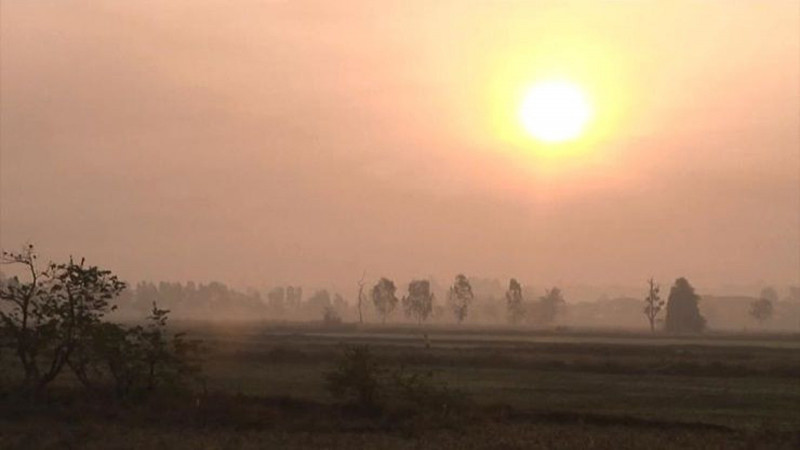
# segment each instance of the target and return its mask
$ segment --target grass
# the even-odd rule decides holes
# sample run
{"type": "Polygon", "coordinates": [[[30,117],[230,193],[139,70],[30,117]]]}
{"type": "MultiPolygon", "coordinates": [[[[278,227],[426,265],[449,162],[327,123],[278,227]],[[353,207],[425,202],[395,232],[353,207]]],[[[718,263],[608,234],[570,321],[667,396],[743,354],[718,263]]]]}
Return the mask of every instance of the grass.
{"type": "Polygon", "coordinates": [[[705,337],[668,338],[629,333],[607,334],[522,333],[517,330],[428,328],[426,339],[409,327],[328,330],[294,325],[277,327],[195,327],[192,332],[205,338],[207,350],[205,370],[210,395],[199,404],[192,398],[164,398],[141,405],[114,405],[90,398],[73,399],[68,380],[55,387],[51,404],[24,411],[5,406],[0,421],[0,448],[409,448],[797,448],[800,444],[800,348],[797,336],[763,336],[758,338],[724,335],[705,337]],[[395,411],[373,417],[354,415],[337,405],[326,391],[322,375],[334,366],[344,344],[367,343],[384,363],[414,371],[434,371],[436,380],[464,393],[474,406],[444,420],[427,414],[410,414],[395,411]]]}

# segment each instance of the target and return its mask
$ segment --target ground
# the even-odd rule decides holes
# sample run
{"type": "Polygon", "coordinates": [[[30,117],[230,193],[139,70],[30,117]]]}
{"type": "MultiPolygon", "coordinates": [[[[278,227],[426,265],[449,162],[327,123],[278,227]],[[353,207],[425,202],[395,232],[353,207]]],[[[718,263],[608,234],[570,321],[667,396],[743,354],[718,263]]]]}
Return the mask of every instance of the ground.
{"type": "Polygon", "coordinates": [[[0,422],[0,448],[547,448],[797,448],[800,443],[800,336],[790,335],[675,337],[634,333],[580,332],[551,332],[490,328],[342,327],[333,329],[310,325],[183,325],[205,341],[205,392],[177,399],[151,399],[143,405],[110,406],[87,400],[64,400],[68,380],[54,387],[50,406],[21,411],[7,406],[0,422]],[[447,387],[466,402],[463,411],[429,414],[382,413],[379,418],[343,409],[325,388],[324,374],[333,369],[345,345],[367,344],[386,367],[432,374],[436,384],[447,387]]]}

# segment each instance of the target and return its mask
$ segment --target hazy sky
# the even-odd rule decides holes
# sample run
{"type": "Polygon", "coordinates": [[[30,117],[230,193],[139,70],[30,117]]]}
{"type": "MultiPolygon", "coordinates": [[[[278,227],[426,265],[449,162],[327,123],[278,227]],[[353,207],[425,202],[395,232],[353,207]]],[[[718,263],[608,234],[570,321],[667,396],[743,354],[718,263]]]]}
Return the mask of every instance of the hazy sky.
{"type": "Polygon", "coordinates": [[[800,4],[796,1],[390,1],[134,1],[2,0],[0,14],[0,245],[7,250],[34,241],[47,256],[83,255],[131,280],[220,280],[238,284],[354,282],[365,268],[371,276],[451,278],[457,272],[501,277],[514,276],[547,284],[566,282],[638,284],[651,275],[667,280],[684,275],[701,287],[746,282],[797,283],[800,276],[800,4]],[[595,110],[594,120],[581,140],[551,148],[523,135],[516,116],[523,89],[547,77],[567,78],[584,89],[595,110]]]}

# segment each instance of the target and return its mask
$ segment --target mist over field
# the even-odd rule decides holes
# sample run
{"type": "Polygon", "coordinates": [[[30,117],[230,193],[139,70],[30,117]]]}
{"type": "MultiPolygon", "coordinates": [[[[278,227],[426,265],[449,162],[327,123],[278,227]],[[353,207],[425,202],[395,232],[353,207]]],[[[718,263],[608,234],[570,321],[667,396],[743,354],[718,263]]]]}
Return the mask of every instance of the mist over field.
{"type": "MultiPolygon", "coordinates": [[[[656,6],[647,2],[502,2],[387,2],[260,1],[232,4],[215,0],[159,2],[10,1],[2,4],[0,55],[0,246],[11,251],[30,241],[55,260],[74,255],[103,263],[129,281],[220,281],[242,288],[294,284],[349,288],[365,269],[371,277],[452,279],[457,273],[497,279],[519,278],[537,286],[576,284],[637,287],[651,276],[666,282],[685,275],[706,292],[754,296],[764,285],[800,285],[800,118],[798,14],[795,2],[681,2],[656,6]],[[553,76],[573,79],[592,101],[593,118],[583,139],[550,149],[518,130],[516,89],[553,76]]],[[[585,301],[603,294],[568,296],[585,301]]]]}

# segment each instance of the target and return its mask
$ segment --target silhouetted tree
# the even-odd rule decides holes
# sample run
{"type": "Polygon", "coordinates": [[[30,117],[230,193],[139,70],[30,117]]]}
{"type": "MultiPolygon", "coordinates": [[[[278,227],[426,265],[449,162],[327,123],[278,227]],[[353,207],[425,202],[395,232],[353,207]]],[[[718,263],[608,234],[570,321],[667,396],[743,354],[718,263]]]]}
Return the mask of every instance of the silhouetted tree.
{"type": "Polygon", "coordinates": [[[298,286],[288,286],[286,289],[286,303],[288,308],[292,309],[296,309],[300,307],[302,302],[302,287],[298,286]]]}
{"type": "Polygon", "coordinates": [[[200,376],[201,366],[199,355],[201,341],[186,339],[185,333],[169,333],[167,329],[168,310],[160,308],[154,303],[144,326],[139,325],[130,327],[105,322],[96,327],[90,346],[82,348],[73,354],[69,364],[79,381],[91,389],[97,389],[111,384],[117,397],[127,397],[133,394],[140,395],[162,388],[177,390],[188,388],[187,382],[200,376]],[[111,381],[103,379],[110,377],[111,381]]]}
{"type": "Polygon", "coordinates": [[[313,316],[319,317],[318,314],[323,313],[326,309],[332,305],[330,293],[325,289],[317,290],[307,301],[306,308],[307,312],[313,316]]]}
{"type": "Polygon", "coordinates": [[[655,325],[656,319],[663,307],[665,303],[659,296],[660,286],[656,284],[653,278],[648,280],[649,290],[648,295],[645,299],[645,305],[644,312],[650,324],[651,332],[655,332],[655,325]]]}
{"type": "Polygon", "coordinates": [[[267,297],[267,303],[270,310],[272,314],[279,315],[284,314],[285,310],[285,291],[284,287],[280,286],[272,289],[268,292],[267,297]]]}
{"type": "Polygon", "coordinates": [[[772,317],[773,313],[773,302],[769,299],[763,297],[751,303],[749,313],[761,326],[772,317]]]}
{"type": "Polygon", "coordinates": [[[385,323],[387,316],[393,312],[399,300],[396,296],[396,287],[393,281],[386,278],[381,278],[372,289],[371,293],[372,301],[382,318],[382,322],[385,323]]]}
{"type": "Polygon", "coordinates": [[[526,312],[525,309],[524,300],[522,294],[522,288],[520,284],[516,279],[512,278],[509,282],[509,287],[505,295],[506,299],[507,312],[509,321],[513,324],[517,324],[523,320],[526,312]]]}
{"type": "Polygon", "coordinates": [[[772,287],[767,286],[761,290],[759,295],[759,299],[765,299],[769,301],[774,304],[779,300],[779,296],[776,290],[772,287]]]}
{"type": "Polygon", "coordinates": [[[686,278],[682,277],[676,280],[670,291],[666,311],[666,331],[675,333],[690,332],[697,333],[702,332],[705,328],[706,322],[699,310],[699,302],[700,298],[686,278]]]}
{"type": "Polygon", "coordinates": [[[433,309],[433,302],[434,296],[431,290],[430,281],[426,280],[414,280],[409,283],[408,290],[408,295],[403,297],[402,302],[407,317],[413,317],[417,319],[418,324],[427,319],[433,309]]]}
{"type": "Polygon", "coordinates": [[[36,394],[60,374],[74,352],[88,345],[94,330],[101,322],[102,317],[115,308],[108,303],[125,288],[125,284],[109,271],[73,261],[63,264],[50,263],[43,272],[36,267],[36,256],[33,246],[29,245],[20,253],[2,252],[2,263],[22,266],[29,275],[29,280],[24,282],[15,277],[5,281],[0,287],[0,299],[5,305],[0,311],[0,333],[9,338],[24,372],[23,391],[28,394],[36,394]]]}
{"type": "Polygon", "coordinates": [[[342,323],[342,319],[335,307],[330,306],[326,306],[324,310],[323,315],[323,323],[330,326],[333,325],[338,325],[342,323]]]}
{"type": "Polygon", "coordinates": [[[342,310],[347,308],[348,304],[347,303],[341,294],[337,292],[338,293],[334,293],[332,302],[332,306],[338,310],[342,310]]]}
{"type": "Polygon", "coordinates": [[[550,324],[554,322],[557,316],[565,304],[565,301],[559,288],[554,287],[551,289],[546,291],[546,294],[539,299],[538,308],[538,319],[545,324],[550,324]]]}
{"type": "Polygon", "coordinates": [[[358,288],[357,307],[359,318],[359,323],[363,325],[363,320],[362,305],[366,298],[366,294],[364,292],[365,280],[366,272],[364,272],[361,278],[358,282],[358,288]]]}
{"type": "Polygon", "coordinates": [[[455,279],[452,287],[451,285],[448,295],[448,303],[453,312],[458,323],[461,323],[467,317],[469,305],[474,298],[472,288],[468,279],[464,274],[458,274],[455,279]]]}
{"type": "Polygon", "coordinates": [[[789,293],[787,299],[787,301],[792,302],[800,302],[800,286],[790,286],[789,289],[789,293]]]}

